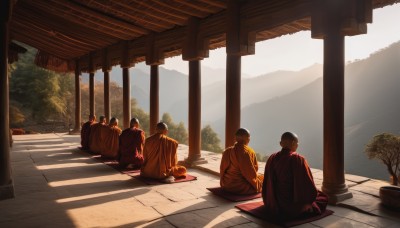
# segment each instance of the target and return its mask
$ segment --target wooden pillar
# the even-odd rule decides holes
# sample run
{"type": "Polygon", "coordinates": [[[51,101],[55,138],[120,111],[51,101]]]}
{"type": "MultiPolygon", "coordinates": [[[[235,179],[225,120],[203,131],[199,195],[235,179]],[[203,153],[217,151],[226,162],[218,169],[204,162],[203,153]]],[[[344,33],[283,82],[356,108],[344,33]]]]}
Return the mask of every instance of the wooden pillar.
{"type": "Polygon", "coordinates": [[[189,63],[189,124],[188,122],[189,128],[189,154],[187,160],[187,162],[191,163],[200,159],[201,157],[201,75],[200,60],[190,60],[189,63]]]}
{"type": "Polygon", "coordinates": [[[233,146],[235,142],[235,133],[240,126],[241,104],[241,64],[240,39],[241,36],[240,31],[240,1],[230,0],[228,1],[227,16],[227,30],[226,39],[227,45],[226,50],[227,54],[226,69],[226,109],[225,132],[225,147],[233,146]]]}
{"type": "Polygon", "coordinates": [[[79,60],[76,60],[75,73],[75,122],[74,133],[79,133],[81,128],[81,77],[81,73],[79,60]]]}
{"type": "Polygon", "coordinates": [[[104,115],[106,119],[106,123],[110,123],[109,122],[111,118],[111,113],[110,96],[109,92],[110,88],[110,75],[108,70],[102,72],[104,72],[104,115]]]}
{"type": "Polygon", "coordinates": [[[241,108],[241,56],[229,55],[228,53],[227,57],[226,68],[226,108],[225,143],[225,147],[233,146],[235,142],[235,132],[240,128],[241,108]]]}
{"type": "Polygon", "coordinates": [[[89,92],[90,104],[89,102],[90,110],[90,115],[95,115],[95,104],[94,87],[94,72],[90,72],[89,75],[89,92]]]}
{"type": "Polygon", "coordinates": [[[12,12],[12,3],[8,0],[4,0],[0,5],[0,46],[1,44],[0,53],[0,107],[2,110],[0,113],[0,200],[12,198],[14,197],[14,189],[11,174],[9,134],[10,134],[9,127],[9,90],[8,67],[8,54],[9,32],[9,24],[10,16],[12,12]]]}
{"type": "Polygon", "coordinates": [[[344,170],[344,60],[344,36],[337,30],[328,34],[324,39],[324,55],[323,78],[323,113],[324,127],[323,132],[324,146],[323,169],[323,180],[322,191],[328,194],[333,203],[352,197],[345,183],[344,170]]]}
{"type": "Polygon", "coordinates": [[[110,75],[111,67],[109,63],[108,54],[108,53],[107,49],[104,49],[102,55],[103,59],[103,63],[102,70],[104,74],[104,115],[106,119],[106,123],[110,123],[109,122],[111,118],[111,114],[110,95],[109,91],[110,89],[110,75]]]}
{"type": "Polygon", "coordinates": [[[151,135],[155,133],[155,129],[157,124],[159,120],[159,69],[158,65],[151,65],[150,78],[150,129],[150,133],[151,135]]]}
{"type": "Polygon", "coordinates": [[[324,127],[323,132],[324,146],[322,191],[326,193],[329,197],[329,202],[335,204],[352,197],[352,193],[348,191],[345,181],[344,162],[344,90],[345,54],[345,35],[351,36],[367,33],[367,24],[372,22],[372,0],[338,0],[336,1],[315,1],[312,14],[312,38],[324,39],[324,55],[323,78],[323,115],[324,127]]]}
{"type": "Polygon", "coordinates": [[[131,116],[131,109],[130,86],[130,80],[129,69],[128,67],[124,67],[123,70],[123,127],[125,128],[129,128],[131,116]]]}

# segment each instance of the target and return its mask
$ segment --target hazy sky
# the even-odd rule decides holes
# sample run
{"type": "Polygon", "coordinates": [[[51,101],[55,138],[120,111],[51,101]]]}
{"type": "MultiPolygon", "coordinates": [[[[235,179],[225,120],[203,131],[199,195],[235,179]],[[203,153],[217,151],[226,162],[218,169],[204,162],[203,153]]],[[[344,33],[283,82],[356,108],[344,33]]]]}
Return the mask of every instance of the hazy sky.
{"type": "MultiPolygon", "coordinates": [[[[311,38],[310,31],[304,31],[292,35],[288,35],[274,39],[256,43],[256,54],[242,57],[242,73],[256,76],[270,72],[283,69],[288,70],[299,70],[315,63],[323,63],[323,41],[311,38]]],[[[380,9],[374,10],[373,19],[373,23],[368,25],[368,33],[365,35],[361,35],[350,37],[346,37],[345,48],[346,61],[351,61],[355,59],[362,59],[367,57],[372,53],[393,43],[400,40],[400,3],[380,9]]],[[[214,68],[225,68],[226,55],[224,47],[210,52],[209,58],[202,61],[202,65],[214,68]]],[[[170,69],[174,69],[183,73],[187,74],[188,70],[188,64],[182,60],[181,56],[166,59],[164,67],[170,69]]]]}

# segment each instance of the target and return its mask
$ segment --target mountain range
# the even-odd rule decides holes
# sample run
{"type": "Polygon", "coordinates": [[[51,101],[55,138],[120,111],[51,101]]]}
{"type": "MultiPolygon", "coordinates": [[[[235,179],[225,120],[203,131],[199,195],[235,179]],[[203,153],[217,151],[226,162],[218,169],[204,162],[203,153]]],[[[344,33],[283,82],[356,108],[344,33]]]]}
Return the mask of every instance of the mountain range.
{"type": "MultiPolygon", "coordinates": [[[[294,131],[299,135],[300,141],[299,152],[307,158],[311,166],[315,168],[322,168],[323,146],[323,129],[322,64],[315,64],[300,71],[278,71],[251,78],[242,76],[241,89],[241,125],[249,129],[252,134],[252,140],[250,144],[256,151],[262,154],[271,154],[279,149],[279,137],[285,131],[294,131]]],[[[400,110],[397,100],[400,95],[398,87],[400,83],[400,41],[373,54],[368,58],[346,64],[345,73],[345,169],[347,173],[362,175],[374,178],[387,179],[388,175],[386,169],[379,161],[369,160],[363,151],[365,146],[374,135],[383,132],[400,133],[400,123],[397,116],[400,110]]],[[[202,66],[202,125],[210,124],[224,143],[225,115],[225,70],[209,68],[202,66]]],[[[187,126],[188,114],[188,76],[177,71],[166,69],[160,65],[160,115],[168,111],[176,122],[183,121],[187,126]]],[[[149,67],[141,63],[130,69],[132,96],[146,112],[149,108],[149,67]]],[[[122,85],[122,70],[116,66],[111,73],[111,79],[122,85]]],[[[96,74],[96,80],[102,80],[102,72],[96,74]]]]}

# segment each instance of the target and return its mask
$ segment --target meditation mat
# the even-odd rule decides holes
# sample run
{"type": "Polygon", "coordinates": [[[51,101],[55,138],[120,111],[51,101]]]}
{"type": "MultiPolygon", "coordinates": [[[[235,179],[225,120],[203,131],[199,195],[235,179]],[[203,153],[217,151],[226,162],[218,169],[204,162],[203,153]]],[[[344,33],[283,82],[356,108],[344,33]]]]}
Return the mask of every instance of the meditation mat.
{"type": "Polygon", "coordinates": [[[274,224],[286,227],[290,227],[299,225],[307,223],[321,219],[334,213],[330,210],[324,210],[326,211],[319,215],[313,215],[310,217],[303,217],[291,220],[283,221],[276,221],[276,219],[269,217],[265,209],[263,202],[253,202],[251,203],[247,203],[234,206],[242,211],[259,218],[274,224]]]}
{"type": "Polygon", "coordinates": [[[140,173],[140,169],[134,169],[124,168],[120,166],[118,161],[114,159],[104,158],[100,155],[96,155],[91,157],[98,161],[99,161],[109,166],[122,173],[133,177],[139,175],[140,173]]]}
{"type": "Polygon", "coordinates": [[[213,188],[206,188],[214,194],[221,197],[233,202],[236,202],[250,200],[263,197],[261,193],[249,194],[245,195],[241,195],[225,191],[220,187],[215,187],[213,188]]]}
{"type": "Polygon", "coordinates": [[[186,173],[186,177],[180,178],[175,178],[174,182],[169,183],[167,182],[163,182],[162,180],[150,178],[145,177],[138,175],[133,177],[147,184],[148,185],[152,185],[167,184],[171,184],[184,182],[197,180],[197,178],[198,177],[187,174],[186,173]]]}

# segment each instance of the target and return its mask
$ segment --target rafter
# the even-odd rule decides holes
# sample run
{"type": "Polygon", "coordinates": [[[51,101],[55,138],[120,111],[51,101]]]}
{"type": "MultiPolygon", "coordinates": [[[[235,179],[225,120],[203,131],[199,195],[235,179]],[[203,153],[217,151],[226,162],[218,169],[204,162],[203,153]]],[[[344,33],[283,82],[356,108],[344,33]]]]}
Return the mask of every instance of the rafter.
{"type": "Polygon", "coordinates": [[[130,24],[124,21],[115,19],[114,17],[108,16],[104,14],[99,13],[87,7],[85,7],[81,5],[74,2],[66,1],[52,0],[48,0],[55,4],[62,5],[62,6],[75,11],[78,13],[82,13],[95,18],[99,20],[103,23],[107,23],[124,28],[132,32],[138,33],[143,35],[148,33],[148,30],[143,28],[136,25],[130,24]]]}
{"type": "Polygon", "coordinates": [[[63,15],[64,19],[72,22],[78,25],[83,26],[90,30],[95,30],[97,31],[119,39],[125,39],[123,40],[135,38],[132,36],[139,33],[129,33],[129,31],[124,29],[117,29],[116,27],[109,24],[102,23],[96,22],[98,21],[87,20],[87,17],[83,16],[80,14],[75,14],[71,11],[66,11],[61,8],[53,6],[48,6],[50,5],[43,1],[36,1],[32,7],[36,6],[45,10],[50,14],[54,16],[59,15],[63,15]]]}
{"type": "Polygon", "coordinates": [[[215,13],[215,10],[213,10],[205,6],[203,6],[199,4],[196,3],[196,1],[177,0],[174,0],[193,9],[195,9],[203,12],[210,13],[215,13]]]}
{"type": "MultiPolygon", "coordinates": [[[[172,24],[184,25],[186,22],[186,20],[182,20],[182,18],[178,17],[173,14],[161,10],[152,6],[146,1],[135,1],[136,4],[145,6],[146,7],[151,9],[152,10],[141,11],[142,14],[147,15],[156,19],[157,20],[163,21],[172,24]],[[176,19],[172,20],[174,19],[169,19],[162,15],[167,15],[176,19]],[[155,11],[155,13],[152,12],[155,11]]],[[[129,11],[138,12],[138,10],[126,4],[121,1],[113,1],[113,3],[123,7],[129,10],[129,11]]]]}
{"type": "MultiPolygon", "coordinates": [[[[78,26],[74,24],[70,24],[70,22],[58,17],[52,17],[49,15],[37,13],[41,11],[34,10],[35,13],[32,12],[33,9],[25,6],[23,7],[19,7],[18,11],[22,10],[24,13],[24,17],[28,18],[33,21],[37,24],[47,25],[49,29],[57,32],[62,33],[80,40],[87,43],[93,44],[97,47],[101,47],[106,46],[112,43],[115,43],[118,39],[113,38],[106,35],[93,30],[89,30],[81,26],[78,26]]],[[[21,20],[25,20],[22,17],[21,20]]]]}
{"type": "Polygon", "coordinates": [[[202,18],[206,16],[208,15],[202,12],[198,12],[190,11],[177,7],[172,6],[177,3],[174,2],[173,0],[170,4],[163,2],[165,1],[156,1],[158,0],[154,1],[155,4],[165,8],[169,11],[172,12],[178,12],[184,15],[187,15],[187,17],[195,16],[196,17],[202,18]]]}
{"type": "Polygon", "coordinates": [[[145,27],[149,29],[151,29],[150,30],[159,32],[171,27],[171,24],[160,23],[159,21],[146,20],[146,19],[140,17],[135,14],[128,13],[120,10],[121,9],[117,9],[113,8],[106,4],[102,3],[98,1],[90,1],[90,5],[91,4],[104,9],[110,10],[110,9],[116,12],[116,14],[118,14],[133,21],[135,21],[135,24],[148,24],[153,28],[151,28],[148,26],[145,27]]]}
{"type": "Polygon", "coordinates": [[[226,2],[222,2],[217,0],[199,0],[199,1],[207,4],[210,5],[223,9],[226,9],[227,7],[227,6],[226,2]]]}

